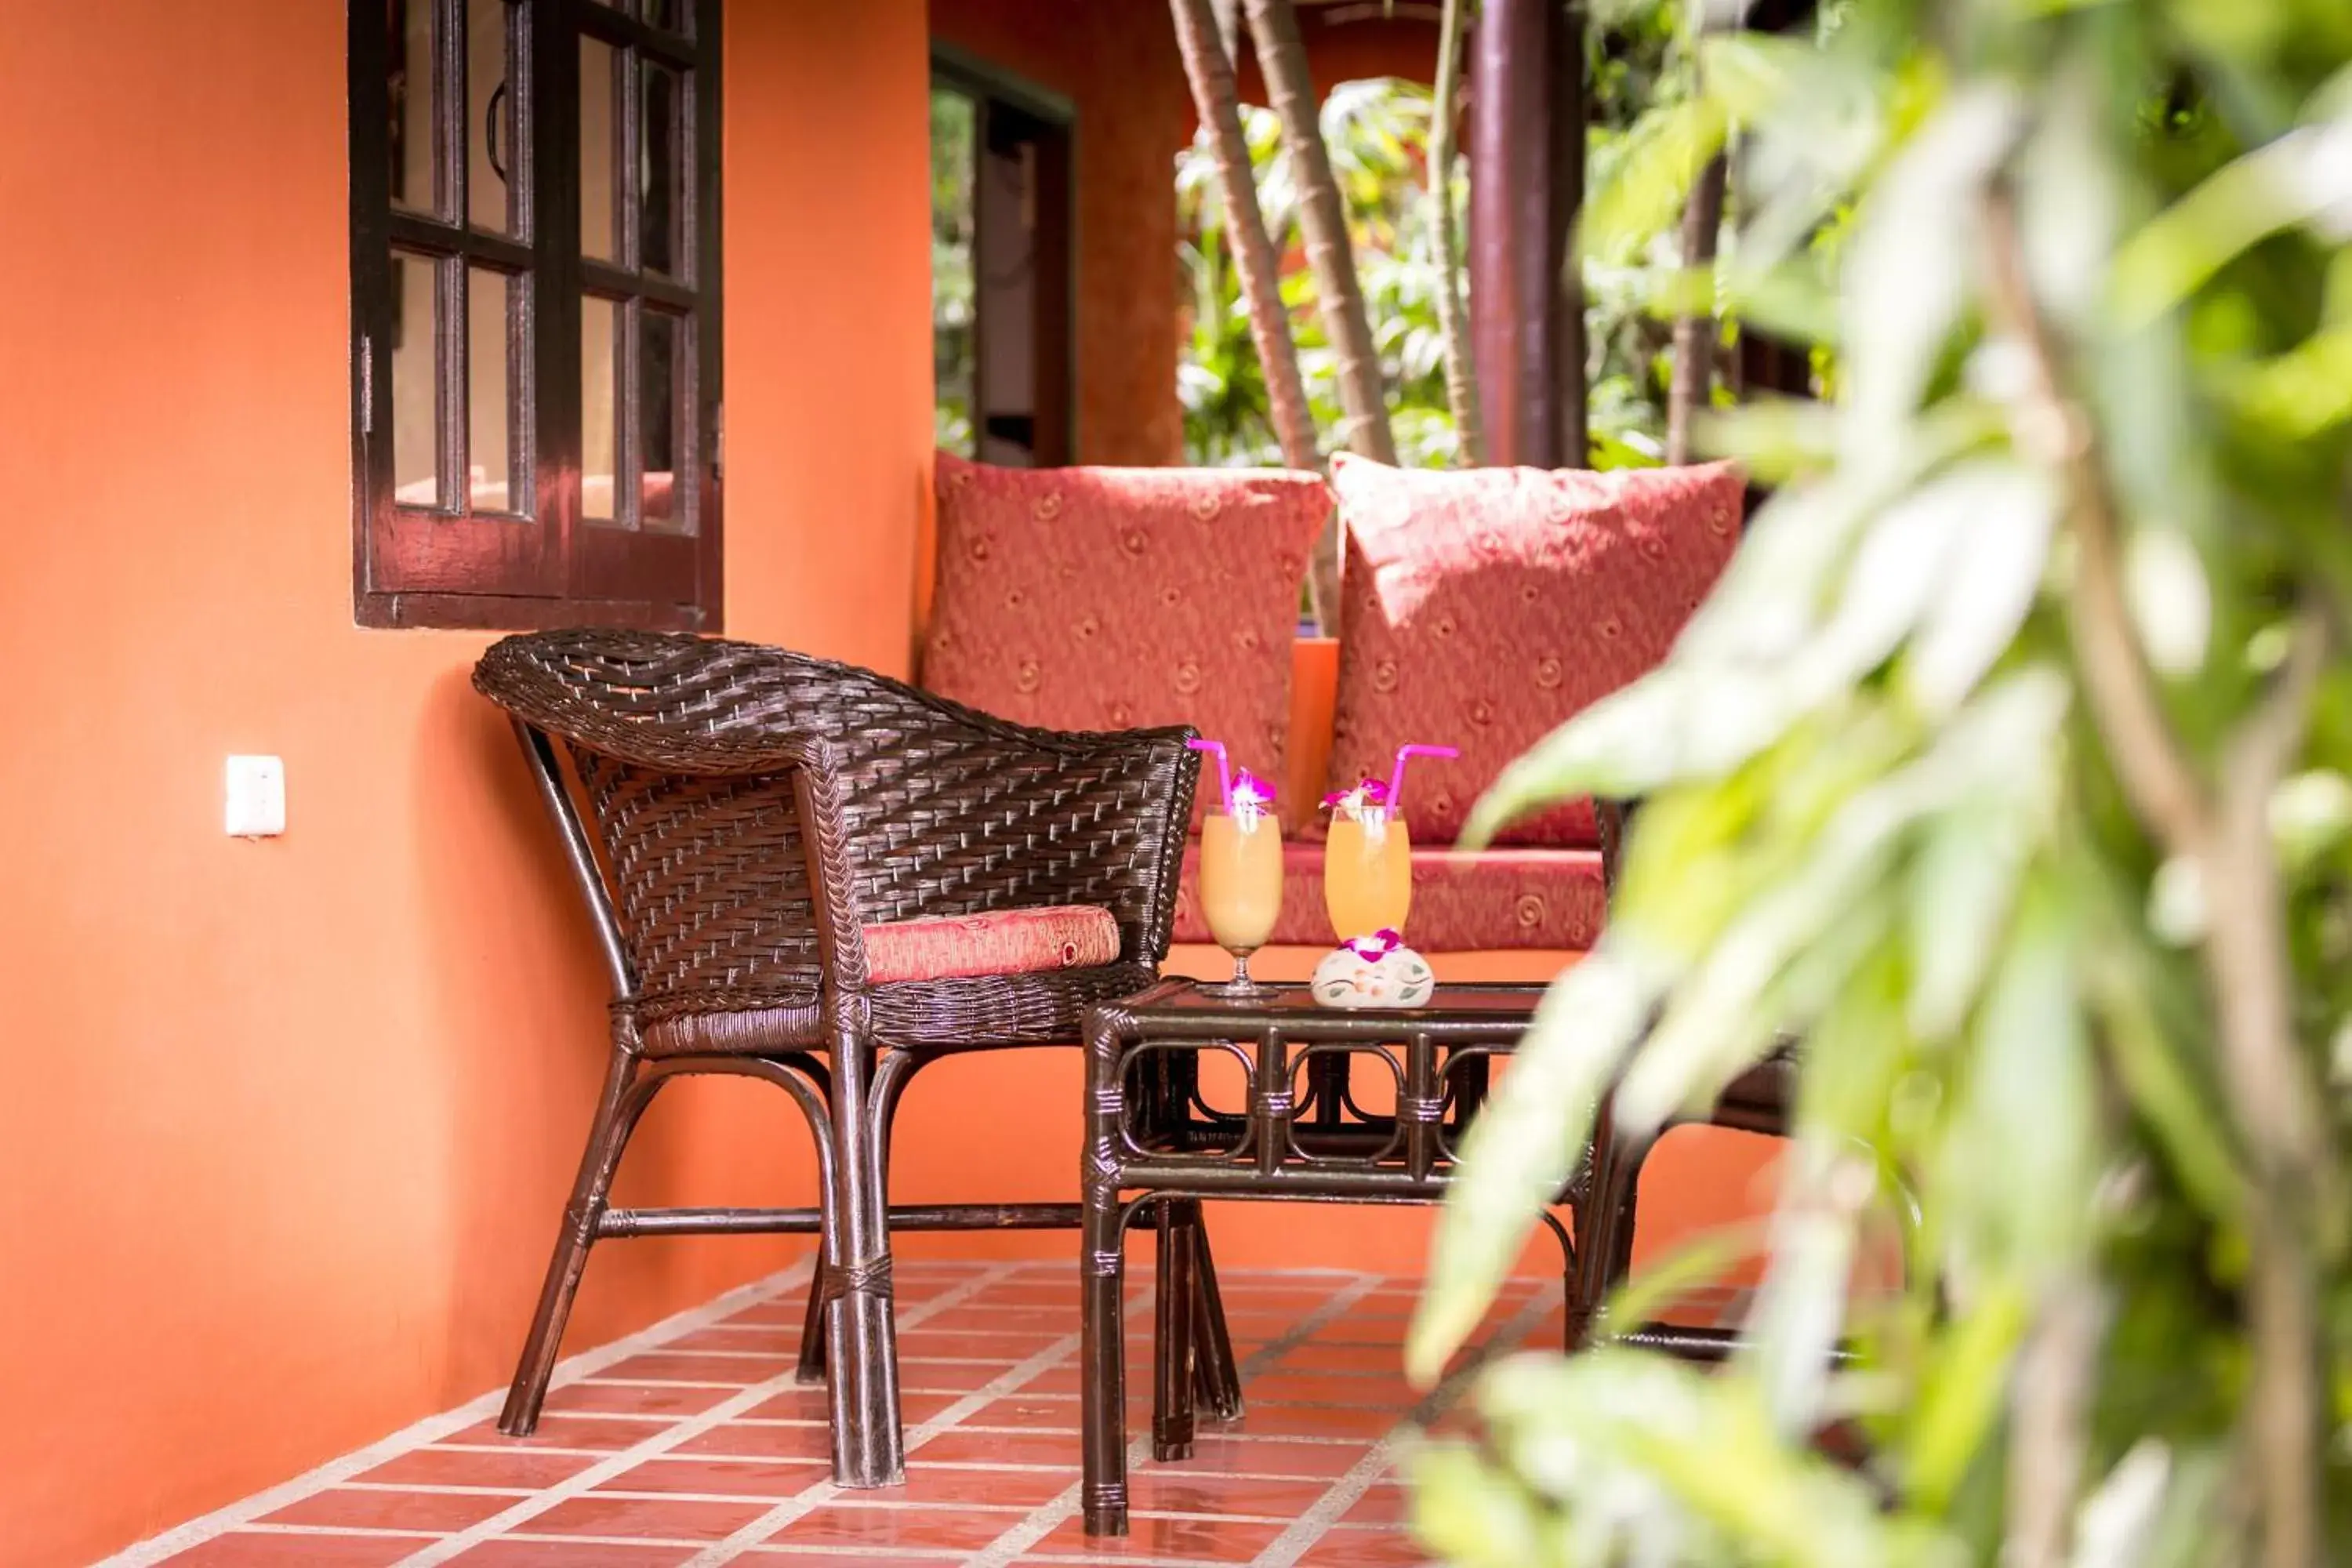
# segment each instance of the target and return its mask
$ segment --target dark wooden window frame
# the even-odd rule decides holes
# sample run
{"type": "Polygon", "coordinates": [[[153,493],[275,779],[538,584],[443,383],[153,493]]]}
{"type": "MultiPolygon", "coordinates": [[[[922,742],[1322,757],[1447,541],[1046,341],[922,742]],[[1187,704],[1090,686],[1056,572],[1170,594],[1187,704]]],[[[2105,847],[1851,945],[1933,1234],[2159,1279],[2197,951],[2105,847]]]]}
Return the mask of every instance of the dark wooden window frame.
{"type": "Polygon", "coordinates": [[[530,629],[574,624],[717,631],[722,601],[723,366],[720,256],[720,0],[671,0],[689,30],[668,32],[642,18],[659,0],[509,0],[508,155],[515,193],[509,235],[492,235],[467,224],[466,0],[433,0],[436,202],[425,213],[392,203],[389,36],[404,0],[350,0],[354,606],[362,626],[530,629]],[[394,500],[392,360],[394,251],[435,264],[438,322],[436,433],[441,505],[424,509],[394,500]],[[466,480],[467,288],[480,268],[523,279],[509,317],[509,433],[522,494],[510,513],[475,510],[466,480]],[[641,270],[637,160],[642,73],[647,61],[672,68],[691,83],[679,99],[678,256],[675,278],[641,270]],[[637,354],[645,312],[673,317],[685,368],[674,395],[677,530],[639,527],[642,433],[637,354]],[[615,264],[583,257],[581,237],[581,57],[583,38],[615,49],[615,264]],[[615,301],[614,520],[583,517],[582,300],[592,293],[615,301]]]}

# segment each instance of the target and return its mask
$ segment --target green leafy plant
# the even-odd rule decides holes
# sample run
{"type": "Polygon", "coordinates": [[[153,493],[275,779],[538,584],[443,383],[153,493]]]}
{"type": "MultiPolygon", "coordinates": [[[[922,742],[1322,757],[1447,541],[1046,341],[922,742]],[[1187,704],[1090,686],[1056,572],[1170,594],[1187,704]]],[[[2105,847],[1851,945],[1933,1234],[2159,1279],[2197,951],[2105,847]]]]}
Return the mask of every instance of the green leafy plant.
{"type": "MultiPolygon", "coordinates": [[[[1412,466],[1444,466],[1454,457],[1454,438],[1443,381],[1443,348],[1436,311],[1437,268],[1420,185],[1430,118],[1428,89],[1391,79],[1339,83],[1326,96],[1320,118],[1381,363],[1401,460],[1412,466]]],[[[1252,343],[1218,205],[1206,136],[1179,157],[1176,173],[1183,315],[1188,328],[1178,367],[1189,461],[1198,464],[1261,464],[1281,460],[1266,410],[1264,374],[1252,343]]],[[[1272,110],[1244,107],[1241,114],[1266,222],[1284,251],[1282,284],[1313,416],[1319,429],[1338,429],[1343,418],[1337,361],[1318,307],[1315,280],[1295,239],[1299,201],[1272,110]]]]}
{"type": "MultiPolygon", "coordinates": [[[[1743,1347],[1706,1373],[1621,1346],[1510,1363],[1481,1382],[1485,1438],[1423,1455],[1419,1525],[1459,1564],[2310,1564],[2352,1561],[2352,1177],[2343,1159],[2352,1052],[2352,11],[2336,0],[1849,0],[1811,38],[1708,37],[1697,90],[1620,158],[1591,205],[1591,257],[1638,257],[1677,219],[1689,175],[1731,139],[1743,167],[1717,286],[1741,320],[1804,333],[1834,353],[1833,403],[1719,413],[1706,437],[1777,488],[1724,580],[1660,670],[1585,712],[1508,772],[1478,811],[1472,838],[1538,804],[1585,793],[1643,800],[1604,939],[1559,982],[1468,1143],[1410,1354],[1429,1377],[1468,1334],[1541,1206],[1571,1180],[1602,1097],[1635,1137],[1703,1110],[1732,1077],[1793,1037],[1802,1058],[1792,1140],[1743,1347]],[[1854,1262],[1875,1213],[1905,1217],[1900,1289],[1857,1292],[1854,1262]],[[1859,1456],[1823,1452],[1828,1430],[1858,1435],[1859,1456]]],[[[1645,1309],[1605,1309],[1601,1337],[1645,1309]]],[[[1679,279],[1648,302],[1672,315],[1679,279]]]]}
{"type": "MultiPolygon", "coordinates": [[[[1375,336],[1400,462],[1438,468],[1457,462],[1460,446],[1444,384],[1441,258],[1426,185],[1433,105],[1429,89],[1391,78],[1336,83],[1326,95],[1319,118],[1375,336]]],[[[1176,160],[1182,337],[1178,374],[1189,463],[1246,466],[1279,461],[1262,369],[1253,344],[1218,202],[1210,141],[1204,133],[1176,160]]],[[[1633,234],[1584,258],[1592,465],[1605,468],[1654,465],[1664,452],[1668,330],[1650,307],[1681,270],[1671,234],[1681,206],[1670,195],[1656,233],[1633,234]]],[[[1596,181],[1605,182],[1676,116],[1696,84],[1695,56],[1674,25],[1678,7],[1654,0],[1629,0],[1598,17],[1587,55],[1593,85],[1588,156],[1596,181]]],[[[1337,363],[1318,305],[1315,282],[1297,239],[1297,196],[1273,111],[1244,106],[1241,117],[1267,226],[1284,251],[1282,288],[1316,425],[1337,431],[1343,419],[1337,363]]],[[[1452,181],[1457,233],[1468,201],[1466,172],[1452,181]]]]}
{"type": "Polygon", "coordinates": [[[932,284],[934,330],[935,445],[969,458],[976,453],[971,405],[975,367],[974,190],[976,107],[973,99],[951,89],[934,87],[929,96],[932,284]]]}

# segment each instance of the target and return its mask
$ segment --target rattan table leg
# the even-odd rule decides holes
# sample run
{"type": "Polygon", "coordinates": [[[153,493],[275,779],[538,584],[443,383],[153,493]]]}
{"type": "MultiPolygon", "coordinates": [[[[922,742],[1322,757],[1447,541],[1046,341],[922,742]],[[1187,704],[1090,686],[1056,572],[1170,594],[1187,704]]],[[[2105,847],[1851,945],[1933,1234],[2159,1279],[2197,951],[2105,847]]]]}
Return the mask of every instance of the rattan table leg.
{"type": "Polygon", "coordinates": [[[1082,1227],[1080,1263],[1083,1282],[1081,1336],[1082,1500],[1085,1532],[1091,1536],[1124,1536],[1129,1531],[1126,1456],[1124,1336],[1124,1220],[1116,1188],[1090,1183],[1082,1227]]]}
{"type": "Polygon", "coordinates": [[[1161,1199],[1158,1205],[1159,1255],[1156,1270],[1156,1321],[1152,1436],[1153,1458],[1160,1462],[1181,1461],[1192,1458],[1194,1439],[1193,1385],[1195,1345],[1195,1298],[1194,1268],[1199,1224],[1198,1202],[1182,1199],[1161,1199]]]}
{"type": "Polygon", "coordinates": [[[1081,1407],[1083,1529],[1088,1536],[1124,1536],[1129,1531],[1123,1293],[1125,1234],[1129,1215],[1120,1203],[1122,1127],[1128,1114],[1123,1066],[1124,1015],[1113,1007],[1091,1008],[1086,1019],[1085,1153],[1081,1163],[1081,1407]]]}
{"type": "Polygon", "coordinates": [[[1611,1292],[1629,1276],[1639,1175],[1649,1151],[1650,1140],[1630,1141],[1620,1136],[1605,1104],[1595,1126],[1590,1177],[1581,1205],[1578,1208],[1574,1284],[1568,1300],[1568,1349],[1571,1352],[1584,1348],[1592,1340],[1597,1315],[1611,1292]]]}

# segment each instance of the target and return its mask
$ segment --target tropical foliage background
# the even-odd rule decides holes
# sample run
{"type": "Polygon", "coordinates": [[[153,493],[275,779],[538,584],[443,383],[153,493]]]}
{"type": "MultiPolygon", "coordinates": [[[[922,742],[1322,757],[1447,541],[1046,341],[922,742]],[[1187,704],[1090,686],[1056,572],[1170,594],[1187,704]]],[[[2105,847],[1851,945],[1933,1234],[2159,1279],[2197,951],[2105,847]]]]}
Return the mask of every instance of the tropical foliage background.
{"type": "MultiPolygon", "coordinates": [[[[1400,461],[1417,466],[1451,466],[1461,453],[1445,392],[1438,312],[1439,268],[1426,189],[1432,111],[1429,88],[1392,78],[1336,83],[1324,94],[1320,127],[1345,205],[1360,281],[1380,352],[1400,461]]],[[[1274,463],[1281,460],[1217,194],[1211,139],[1204,129],[1177,161],[1182,321],[1180,374],[1188,462],[1208,465],[1274,463]]],[[[1680,260],[1675,235],[1661,230],[1585,259],[1593,466],[1648,466],[1663,457],[1670,323],[1649,306],[1680,260]]],[[[1595,180],[1608,179],[1628,154],[1656,141],[1662,111],[1684,96],[1691,63],[1672,6],[1649,1],[1612,10],[1589,35],[1593,113],[1587,154],[1595,180]]],[[[1297,190],[1273,110],[1244,105],[1241,117],[1268,227],[1283,255],[1283,289],[1318,428],[1334,430],[1341,416],[1336,363],[1297,236],[1297,190]]],[[[1466,226],[1467,172],[1453,179],[1456,233],[1466,226]]]]}
{"type": "MultiPolygon", "coordinates": [[[[1444,391],[1436,245],[1426,199],[1432,91],[1416,82],[1378,79],[1338,83],[1325,94],[1319,122],[1345,207],[1360,285],[1376,336],[1401,461],[1421,466],[1450,466],[1462,453],[1444,391]]],[[[1187,462],[1215,466],[1279,463],[1262,363],[1254,348],[1217,187],[1209,134],[1204,129],[1176,160],[1173,184],[1179,216],[1180,376],[1187,462]]],[[[1661,227],[1585,257],[1592,462],[1599,467],[1646,466],[1663,457],[1670,322],[1651,308],[1681,263],[1674,235],[1661,227]]],[[[1679,132],[1675,110],[1690,95],[1696,60],[1673,3],[1622,0],[1599,11],[1588,38],[1593,114],[1587,157],[1595,184],[1612,183],[1629,160],[1655,160],[1679,132]]],[[[971,453],[973,106],[968,96],[942,87],[930,99],[936,438],[943,448],[971,453]]],[[[1298,192],[1273,110],[1244,105],[1241,119],[1265,218],[1282,257],[1282,287],[1317,426],[1329,433],[1342,418],[1336,363],[1298,235],[1298,192]]],[[[1453,179],[1455,231],[1466,228],[1467,173],[1453,179]]]]}
{"type": "MultiPolygon", "coordinates": [[[[1461,1342],[1544,1205],[1572,1178],[1603,1095],[1628,1136],[1649,1137],[1788,1039],[1799,1042],[1801,1089],[1781,1204],[1749,1251],[1764,1268],[1741,1350],[1707,1372],[1621,1346],[1510,1361],[1482,1380],[1483,1440],[1442,1443],[1422,1457],[1421,1528],[1465,1568],[1581,1564],[2253,1564],[2352,1563],[2352,11],[2336,0],[1848,0],[1804,37],[1727,33],[1686,47],[1691,88],[1596,164],[1587,272],[1632,258],[1631,294],[1669,313],[1692,282],[1649,263],[1700,166],[1730,144],[1738,195],[1712,289],[1745,321],[1798,328],[1835,353],[1832,403],[1747,407],[1714,422],[1709,443],[1777,487],[1727,577],[1658,672],[1586,711],[1507,774],[1478,814],[1481,831],[1541,802],[1587,793],[1644,799],[1602,942],[1560,981],[1467,1146],[1412,1354],[1425,1377],[1461,1342]],[[1852,1289],[1873,1216],[1893,1215],[1906,1241],[1900,1289],[1852,1289]]],[[[1718,1276],[1738,1244],[1718,1239],[1634,1282],[1603,1326],[1646,1318],[1677,1289],[1718,1276]]]]}
{"type": "MultiPolygon", "coordinates": [[[[1401,459],[1421,466],[1449,466],[1457,449],[1443,379],[1443,343],[1435,315],[1436,267],[1422,201],[1429,120],[1429,89],[1391,79],[1339,83],[1327,94],[1319,119],[1346,209],[1358,269],[1381,358],[1401,459]]],[[[1178,372],[1188,461],[1204,465],[1279,465],[1282,455],[1268,414],[1265,374],[1251,337],[1216,187],[1213,153],[1205,130],[1177,160],[1182,337],[1178,372]]],[[[1318,310],[1315,281],[1296,238],[1298,199],[1273,110],[1244,105],[1243,124],[1268,227],[1284,257],[1282,287],[1317,426],[1332,430],[1341,418],[1335,358],[1318,310]]]]}
{"type": "Polygon", "coordinates": [[[971,419],[974,365],[975,282],[973,266],[976,106],[970,95],[936,85],[929,94],[929,147],[936,446],[970,458],[976,450],[971,419]]]}

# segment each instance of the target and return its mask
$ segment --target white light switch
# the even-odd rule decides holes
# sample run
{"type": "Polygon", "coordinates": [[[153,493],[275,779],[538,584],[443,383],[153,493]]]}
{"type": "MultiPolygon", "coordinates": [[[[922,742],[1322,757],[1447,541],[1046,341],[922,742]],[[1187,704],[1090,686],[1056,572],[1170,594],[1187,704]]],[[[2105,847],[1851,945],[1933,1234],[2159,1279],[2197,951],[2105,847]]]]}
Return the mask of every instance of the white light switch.
{"type": "Polygon", "coordinates": [[[226,759],[225,829],[229,836],[247,837],[274,837],[284,834],[286,824],[285,778],[282,759],[274,755],[232,755],[226,759]]]}

